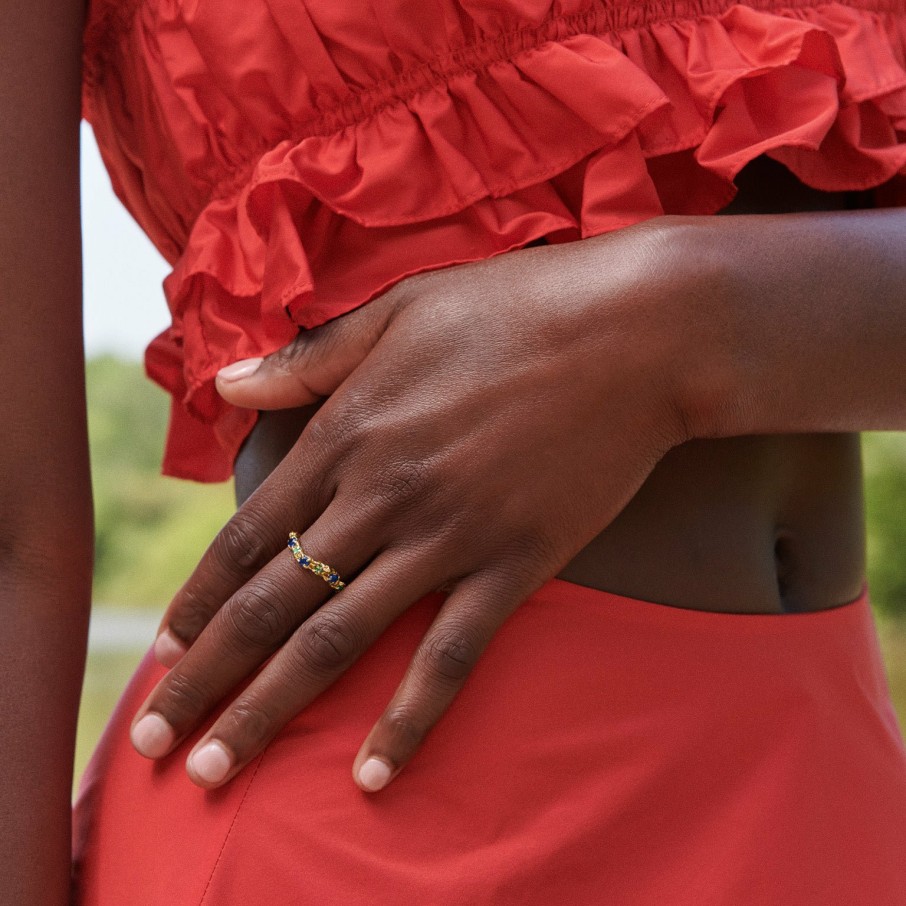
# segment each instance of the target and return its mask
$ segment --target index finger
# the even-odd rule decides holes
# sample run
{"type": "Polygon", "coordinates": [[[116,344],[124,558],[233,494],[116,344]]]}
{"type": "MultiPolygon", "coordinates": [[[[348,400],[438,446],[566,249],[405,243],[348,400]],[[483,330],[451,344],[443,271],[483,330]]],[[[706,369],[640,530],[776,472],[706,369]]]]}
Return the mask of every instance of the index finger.
{"type": "Polygon", "coordinates": [[[304,431],[296,445],[296,455],[286,458],[242,505],[216,536],[191,575],[174,597],[161,622],[161,630],[154,647],[156,658],[166,666],[173,666],[204,629],[223,604],[276,556],[286,544],[289,531],[304,532],[327,507],[334,491],[326,482],[325,455],[322,449],[304,441],[304,431]]]}

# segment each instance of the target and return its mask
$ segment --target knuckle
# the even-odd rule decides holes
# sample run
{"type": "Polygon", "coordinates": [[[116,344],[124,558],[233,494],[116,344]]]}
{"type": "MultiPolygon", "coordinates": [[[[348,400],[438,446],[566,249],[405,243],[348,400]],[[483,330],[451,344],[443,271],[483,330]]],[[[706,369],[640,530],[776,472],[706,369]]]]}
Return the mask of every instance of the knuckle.
{"type": "Polygon", "coordinates": [[[218,730],[230,740],[232,746],[239,752],[269,741],[279,729],[279,723],[270,709],[257,702],[237,702],[225,712],[219,722],[218,730]]]}
{"type": "Polygon", "coordinates": [[[199,715],[205,712],[211,704],[211,694],[208,689],[194,678],[181,673],[171,674],[167,678],[167,686],[160,709],[171,721],[175,718],[199,715]]]}
{"type": "Polygon", "coordinates": [[[560,556],[559,546],[553,539],[540,532],[517,531],[513,533],[513,539],[505,551],[500,551],[499,560],[505,571],[517,575],[523,575],[527,570],[535,571],[540,567],[546,568],[559,562],[560,556]]]}
{"type": "Polygon", "coordinates": [[[307,673],[319,675],[332,675],[343,671],[353,663],[359,652],[359,635],[352,624],[347,618],[335,613],[318,613],[310,619],[308,627],[302,638],[298,656],[307,673]]]}
{"type": "Polygon", "coordinates": [[[275,371],[296,386],[298,390],[314,399],[323,398],[327,395],[325,387],[320,386],[320,382],[311,382],[312,368],[317,369],[318,362],[325,354],[324,336],[317,329],[302,332],[293,343],[280,349],[270,357],[269,364],[275,371]]]}
{"type": "Polygon", "coordinates": [[[423,655],[423,662],[431,677],[450,683],[460,683],[468,676],[480,657],[480,648],[469,633],[461,629],[452,629],[437,633],[426,642],[423,655]]]}
{"type": "Polygon", "coordinates": [[[185,642],[191,642],[199,636],[223,602],[216,599],[202,589],[195,587],[183,589],[180,595],[179,602],[169,614],[167,622],[172,631],[185,642]]]}
{"type": "Polygon", "coordinates": [[[258,649],[271,647],[281,640],[287,631],[289,620],[287,609],[276,594],[266,589],[248,589],[224,611],[224,618],[227,624],[227,635],[237,641],[241,646],[258,649]]]}
{"type": "Polygon", "coordinates": [[[285,374],[292,374],[295,368],[304,363],[310,352],[310,339],[305,333],[300,333],[294,341],[282,347],[268,357],[268,364],[272,367],[285,374]]]}
{"type": "Polygon", "coordinates": [[[238,571],[247,572],[257,569],[266,562],[269,553],[261,526],[256,525],[254,518],[246,514],[237,514],[228,522],[215,539],[212,545],[212,551],[217,561],[231,572],[238,571]]]}
{"type": "Polygon", "coordinates": [[[334,404],[328,412],[322,409],[312,418],[308,430],[320,449],[327,451],[334,455],[341,454],[356,448],[366,432],[364,416],[359,407],[345,398],[351,391],[345,394],[342,403],[334,404]]]}
{"type": "Polygon", "coordinates": [[[406,706],[398,705],[388,710],[384,715],[381,721],[383,733],[387,734],[406,754],[412,752],[421,744],[427,734],[428,728],[423,720],[419,720],[410,708],[406,706]]]}
{"type": "Polygon", "coordinates": [[[397,462],[387,467],[377,478],[377,493],[384,503],[397,507],[405,507],[423,499],[431,489],[431,472],[428,463],[415,459],[410,459],[397,462]]]}

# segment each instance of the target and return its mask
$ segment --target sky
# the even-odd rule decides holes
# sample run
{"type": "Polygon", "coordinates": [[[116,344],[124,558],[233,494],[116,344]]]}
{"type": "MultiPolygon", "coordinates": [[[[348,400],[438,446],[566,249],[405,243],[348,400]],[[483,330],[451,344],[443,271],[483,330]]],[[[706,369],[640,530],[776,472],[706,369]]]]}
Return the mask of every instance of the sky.
{"type": "Polygon", "coordinates": [[[169,320],[161,284],[170,269],[115,196],[97,150],[91,129],[84,121],[82,125],[82,160],[81,165],[85,327],[86,353],[91,356],[108,352],[138,361],[149,341],[167,326],[169,320]]]}

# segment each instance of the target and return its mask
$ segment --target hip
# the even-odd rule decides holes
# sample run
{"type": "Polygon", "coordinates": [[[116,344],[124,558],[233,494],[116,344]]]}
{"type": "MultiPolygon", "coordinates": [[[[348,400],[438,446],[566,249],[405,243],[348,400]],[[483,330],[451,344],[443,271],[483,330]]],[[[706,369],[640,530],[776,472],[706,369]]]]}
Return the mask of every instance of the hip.
{"type": "Polygon", "coordinates": [[[144,905],[260,903],[263,889],[272,903],[548,904],[552,902],[737,906],[775,901],[799,905],[870,901],[881,906],[906,900],[906,878],[899,843],[906,831],[906,757],[890,704],[866,597],[834,610],[788,616],[706,613],[632,600],[553,579],[531,596],[499,632],[456,702],[404,773],[378,798],[356,789],[349,773],[357,747],[391,694],[442,598],[435,594],[415,604],[342,679],[293,721],[227,789],[204,793],[188,781],[182,764],[194,738],[160,766],[138,756],[127,742],[130,714],[163,671],[147,658],[117,711],[86,775],[76,811],[76,900],[82,906],[135,902],[144,905]]]}

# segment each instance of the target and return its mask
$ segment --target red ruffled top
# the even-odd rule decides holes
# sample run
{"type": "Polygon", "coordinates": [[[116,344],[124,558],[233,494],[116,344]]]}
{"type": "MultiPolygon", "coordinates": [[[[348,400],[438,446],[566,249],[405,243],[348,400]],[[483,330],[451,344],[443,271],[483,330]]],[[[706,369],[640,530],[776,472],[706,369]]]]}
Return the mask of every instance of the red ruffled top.
{"type": "Polygon", "coordinates": [[[846,3],[787,0],[455,0],[319,0],[92,0],[85,32],[83,106],[118,195],[174,269],[163,283],[174,324],[149,345],[147,372],[174,396],[164,472],[204,481],[225,480],[256,415],[223,403],[212,384],[217,370],[235,360],[269,354],[293,339],[299,328],[311,328],[361,305],[410,273],[491,256],[544,236],[557,240],[587,237],[665,213],[713,214],[734,195],[733,177],[749,160],[767,153],[819,190],[855,190],[883,185],[906,169],[906,0],[861,0],[846,3]]]}

